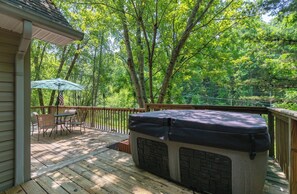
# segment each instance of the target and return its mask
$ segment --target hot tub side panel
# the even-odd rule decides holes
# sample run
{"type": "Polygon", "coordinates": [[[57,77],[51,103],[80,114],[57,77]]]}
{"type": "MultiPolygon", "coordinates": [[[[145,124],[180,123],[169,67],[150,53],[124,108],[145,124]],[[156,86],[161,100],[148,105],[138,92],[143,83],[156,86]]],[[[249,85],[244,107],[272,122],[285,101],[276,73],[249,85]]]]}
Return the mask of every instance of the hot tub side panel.
{"type": "MultiPolygon", "coordinates": [[[[133,159],[136,165],[139,166],[138,152],[137,143],[137,138],[142,138],[164,143],[167,145],[168,149],[169,167],[170,179],[182,183],[181,173],[180,149],[188,149],[202,151],[207,153],[220,155],[229,158],[231,162],[232,166],[231,170],[232,172],[232,193],[251,194],[258,194],[262,193],[263,188],[266,174],[267,164],[267,151],[262,152],[258,152],[254,160],[251,160],[248,152],[244,152],[233,150],[217,148],[205,146],[184,143],[164,140],[140,133],[131,130],[130,136],[131,140],[131,151],[133,159]]],[[[190,185],[184,185],[188,187],[190,185]]]]}
{"type": "Polygon", "coordinates": [[[140,161],[141,161],[139,154],[139,149],[138,151],[139,146],[138,141],[139,143],[139,139],[145,139],[161,143],[165,145],[166,145],[168,157],[168,162],[169,174],[168,179],[170,179],[174,181],[180,182],[179,176],[179,169],[177,169],[178,164],[176,159],[179,157],[178,147],[172,142],[147,135],[138,132],[132,131],[130,133],[130,140],[131,152],[133,160],[136,165],[136,166],[141,167],[140,161]]]}

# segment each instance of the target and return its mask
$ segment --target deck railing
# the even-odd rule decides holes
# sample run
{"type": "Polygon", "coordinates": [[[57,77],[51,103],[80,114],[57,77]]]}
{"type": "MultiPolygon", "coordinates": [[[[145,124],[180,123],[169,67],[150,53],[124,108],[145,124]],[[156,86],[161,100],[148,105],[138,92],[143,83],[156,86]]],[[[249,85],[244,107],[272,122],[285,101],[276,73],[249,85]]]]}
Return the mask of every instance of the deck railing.
{"type": "Polygon", "coordinates": [[[290,185],[290,193],[297,193],[297,112],[284,109],[277,109],[269,109],[269,113],[270,111],[275,124],[275,154],[276,152],[275,158],[276,158],[289,181],[290,185]]]}
{"type": "MultiPolygon", "coordinates": [[[[59,112],[63,112],[67,109],[79,109],[83,111],[87,111],[88,113],[86,122],[88,127],[113,132],[127,134],[129,133],[128,124],[128,118],[129,114],[155,110],[174,109],[197,109],[220,110],[238,112],[242,112],[258,114],[262,115],[266,120],[267,122],[271,140],[271,146],[269,151],[269,155],[276,158],[287,177],[290,183],[290,193],[297,193],[297,112],[283,109],[260,107],[246,107],[224,106],[214,106],[192,105],[179,105],[157,104],[146,104],[145,109],[137,108],[139,109],[129,108],[114,108],[92,107],[84,107],[80,106],[76,107],[72,106],[59,106],[59,112]]],[[[40,113],[50,113],[54,114],[57,108],[53,106],[48,106],[46,107],[32,107],[32,111],[36,111],[40,113]]]]}
{"type": "MultiPolygon", "coordinates": [[[[68,109],[74,109],[87,112],[86,122],[86,126],[92,128],[98,129],[106,131],[120,133],[125,134],[129,134],[128,125],[128,120],[129,114],[144,112],[145,112],[145,109],[141,108],[109,108],[99,107],[79,106],[59,106],[58,111],[60,113],[61,113],[68,109]]],[[[37,107],[31,107],[31,110],[39,113],[40,115],[41,113],[56,114],[57,110],[55,106],[47,106],[39,107],[35,106],[37,107]]]]}

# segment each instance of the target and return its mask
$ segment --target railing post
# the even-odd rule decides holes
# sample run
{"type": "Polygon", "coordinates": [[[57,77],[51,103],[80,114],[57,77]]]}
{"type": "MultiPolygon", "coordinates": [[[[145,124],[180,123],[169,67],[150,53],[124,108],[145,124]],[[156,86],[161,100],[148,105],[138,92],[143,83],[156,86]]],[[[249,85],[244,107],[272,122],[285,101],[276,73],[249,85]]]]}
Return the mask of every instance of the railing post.
{"type": "Polygon", "coordinates": [[[269,110],[268,115],[268,127],[270,136],[271,144],[269,151],[269,155],[270,157],[274,157],[275,155],[275,142],[274,135],[275,137],[275,132],[274,128],[275,130],[274,123],[274,117],[273,115],[269,110]]]}
{"type": "Polygon", "coordinates": [[[297,155],[297,121],[293,119],[291,119],[291,124],[290,128],[291,132],[290,137],[291,145],[291,149],[289,150],[290,154],[290,163],[289,168],[290,166],[289,173],[290,189],[290,193],[297,193],[297,155]]]}
{"type": "MultiPolygon", "coordinates": [[[[54,106],[49,106],[48,109],[48,114],[54,114],[53,107],[54,106]]],[[[45,114],[44,112],[43,114],[45,114]]]]}
{"type": "Polygon", "coordinates": [[[145,112],[149,112],[149,104],[145,104],[144,108],[145,106],[145,112]]]}
{"type": "Polygon", "coordinates": [[[94,128],[94,108],[92,105],[91,110],[91,127],[94,128]]]}

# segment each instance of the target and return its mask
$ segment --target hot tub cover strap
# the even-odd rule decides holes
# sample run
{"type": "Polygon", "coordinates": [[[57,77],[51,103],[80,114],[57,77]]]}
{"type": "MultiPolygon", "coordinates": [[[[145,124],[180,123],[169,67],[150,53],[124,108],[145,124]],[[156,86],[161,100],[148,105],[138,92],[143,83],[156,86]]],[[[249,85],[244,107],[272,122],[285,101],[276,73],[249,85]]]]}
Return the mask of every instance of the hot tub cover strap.
{"type": "Polygon", "coordinates": [[[251,146],[250,151],[250,159],[253,160],[254,159],[256,155],[256,151],[255,138],[253,134],[250,134],[250,142],[251,146]]]}

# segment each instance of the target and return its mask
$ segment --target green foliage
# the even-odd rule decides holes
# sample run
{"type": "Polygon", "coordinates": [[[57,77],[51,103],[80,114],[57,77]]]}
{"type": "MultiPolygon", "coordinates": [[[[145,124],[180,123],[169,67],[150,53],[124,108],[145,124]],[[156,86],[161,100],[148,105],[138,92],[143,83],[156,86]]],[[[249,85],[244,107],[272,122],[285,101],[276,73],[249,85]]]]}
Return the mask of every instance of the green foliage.
{"type": "MultiPolygon", "coordinates": [[[[179,55],[176,62],[165,99],[166,103],[233,105],[266,105],[272,101],[277,106],[295,109],[295,105],[297,82],[297,37],[296,10],[287,10],[285,16],[280,10],[284,11],[286,7],[280,7],[280,1],[265,1],[261,8],[265,7],[275,14],[283,14],[279,19],[266,24],[261,19],[262,9],[258,9],[256,4],[252,1],[223,1],[215,0],[205,16],[194,28],[179,55]],[[230,2],[230,6],[224,8],[230,2]]],[[[157,30],[152,69],[153,90],[154,100],[158,98],[163,80],[165,76],[173,48],[181,37],[187,24],[187,20],[195,1],[172,1],[168,0],[158,1],[149,0],[117,1],[98,0],[94,1],[80,1],[76,3],[72,0],[59,1],[55,0],[56,5],[60,8],[75,29],[79,29],[85,33],[85,39],[81,42],[75,42],[67,47],[68,52],[65,63],[59,76],[64,79],[71,64],[74,54],[80,52],[69,80],[85,85],[87,90],[80,92],[65,92],[65,105],[88,105],[118,107],[136,107],[135,90],[127,66],[127,52],[124,40],[119,5],[123,4],[128,26],[133,58],[135,62],[135,70],[139,73],[140,64],[138,60],[139,52],[144,56],[144,70],[145,92],[149,94],[149,51],[147,42],[151,49],[154,38],[154,28],[157,24],[157,30]],[[142,48],[137,42],[138,18],[134,6],[141,12],[147,35],[147,38],[142,30],[141,37],[142,48]],[[82,45],[80,49],[76,49],[78,44],[82,45]]],[[[39,41],[33,41],[32,46],[31,58],[32,64],[32,80],[53,78],[57,76],[57,70],[63,57],[64,48],[52,45],[39,41]],[[43,60],[40,61],[44,46],[45,50],[43,60]]],[[[32,91],[32,105],[39,105],[37,90],[32,91]]],[[[49,104],[50,91],[43,90],[45,104],[49,104]]],[[[294,6],[296,1],[287,1],[294,6]]],[[[207,3],[202,3],[201,8],[206,7],[207,3]]]]}

